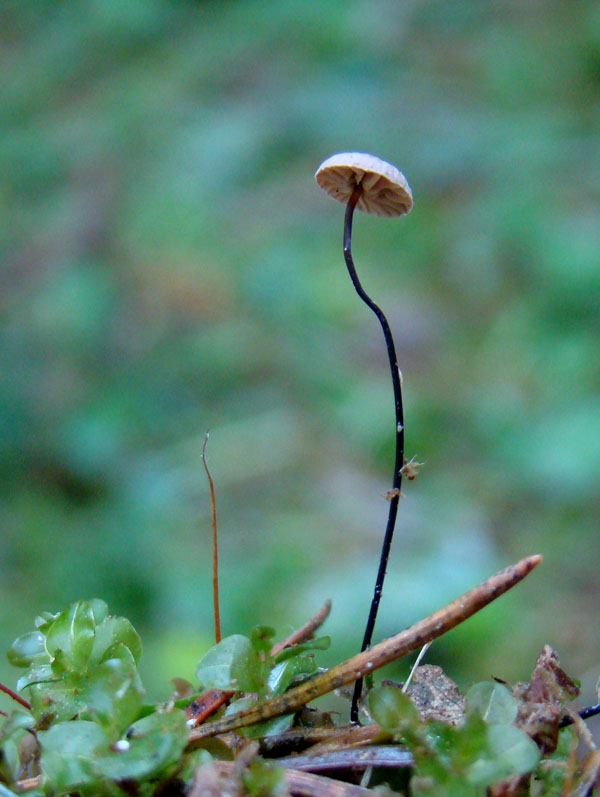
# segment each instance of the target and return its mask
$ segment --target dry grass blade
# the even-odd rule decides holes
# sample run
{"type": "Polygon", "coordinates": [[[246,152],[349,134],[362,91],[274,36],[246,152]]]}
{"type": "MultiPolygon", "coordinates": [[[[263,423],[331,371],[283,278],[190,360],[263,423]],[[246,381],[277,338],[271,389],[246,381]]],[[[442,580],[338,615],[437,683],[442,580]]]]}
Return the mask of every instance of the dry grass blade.
{"type": "Polygon", "coordinates": [[[363,652],[275,698],[259,703],[247,710],[195,728],[190,732],[190,742],[243,727],[285,713],[294,712],[312,700],[356,680],[393,661],[406,655],[455,627],[479,611],[525,578],[542,560],[541,556],[535,555],[521,560],[496,574],[428,617],[401,632],[363,652]]]}

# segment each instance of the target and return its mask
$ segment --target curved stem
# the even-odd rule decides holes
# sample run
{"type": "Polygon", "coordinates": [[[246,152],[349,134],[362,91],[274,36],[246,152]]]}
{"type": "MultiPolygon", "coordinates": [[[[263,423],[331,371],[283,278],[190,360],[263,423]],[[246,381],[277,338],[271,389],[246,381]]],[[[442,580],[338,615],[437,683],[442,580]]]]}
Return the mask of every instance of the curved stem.
{"type": "MultiPolygon", "coordinates": [[[[357,185],[348,202],[345,215],[343,251],[349,274],[358,295],[376,315],[381,325],[387,348],[394,392],[396,423],[396,451],[388,520],[383,542],[373,596],[362,643],[361,652],[370,646],[381,596],[397,514],[400,492],[404,454],[404,427],[401,380],[395,347],[389,324],[383,312],[364,290],[357,275],[352,258],[351,247],[352,223],[354,210],[362,192],[361,186],[357,185]]],[[[355,683],[350,715],[351,721],[356,722],[358,718],[358,703],[362,690],[362,678],[355,683]]]]}

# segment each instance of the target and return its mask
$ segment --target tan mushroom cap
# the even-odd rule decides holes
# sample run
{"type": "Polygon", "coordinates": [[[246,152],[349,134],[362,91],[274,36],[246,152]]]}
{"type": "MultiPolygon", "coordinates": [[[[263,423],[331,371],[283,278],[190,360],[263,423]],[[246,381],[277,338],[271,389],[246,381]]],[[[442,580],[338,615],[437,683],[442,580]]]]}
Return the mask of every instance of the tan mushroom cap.
{"type": "Polygon", "coordinates": [[[332,156],[321,164],[315,175],[317,182],[321,188],[334,198],[346,204],[357,184],[361,184],[363,191],[357,203],[357,207],[364,212],[387,217],[402,215],[409,212],[413,205],[412,192],[404,176],[395,166],[376,157],[365,153],[340,153],[332,156]]]}

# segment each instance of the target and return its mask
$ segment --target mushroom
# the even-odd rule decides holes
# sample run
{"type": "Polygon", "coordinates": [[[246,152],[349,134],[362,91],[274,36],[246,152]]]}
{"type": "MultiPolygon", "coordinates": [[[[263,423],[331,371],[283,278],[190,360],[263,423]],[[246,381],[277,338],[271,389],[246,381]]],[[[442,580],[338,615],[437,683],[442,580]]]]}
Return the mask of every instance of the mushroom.
{"type": "Polygon", "coordinates": [[[363,187],[357,203],[358,209],[371,214],[389,217],[402,215],[409,212],[413,205],[412,192],[403,174],[394,166],[372,155],[361,153],[340,153],[332,156],[322,163],[315,175],[318,185],[334,198],[343,203],[347,203],[357,185],[363,187]]]}
{"type": "MultiPolygon", "coordinates": [[[[383,216],[399,216],[409,212],[413,204],[412,193],[404,175],[394,166],[374,156],[362,153],[340,153],[332,156],[322,163],[315,175],[317,182],[330,196],[346,204],[343,245],[344,256],[350,277],[359,296],[376,315],[382,328],[387,348],[394,393],[396,422],[395,431],[396,447],[392,488],[388,493],[389,511],[372,601],[365,630],[361,651],[370,647],[384,580],[397,514],[404,463],[404,427],[401,377],[392,334],[386,316],[364,290],[356,272],[351,251],[352,221],[356,206],[365,212],[383,216]]],[[[358,718],[358,704],[362,690],[362,678],[355,683],[350,716],[354,723],[358,718]]]]}

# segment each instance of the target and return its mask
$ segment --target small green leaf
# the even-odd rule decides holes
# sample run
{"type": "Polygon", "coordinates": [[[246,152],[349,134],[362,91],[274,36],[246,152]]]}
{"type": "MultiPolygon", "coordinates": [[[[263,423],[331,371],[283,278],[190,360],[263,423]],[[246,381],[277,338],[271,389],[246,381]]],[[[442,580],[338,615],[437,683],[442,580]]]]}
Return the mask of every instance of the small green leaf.
{"type": "Polygon", "coordinates": [[[285,795],[289,793],[286,785],[285,776],[282,768],[256,757],[242,774],[242,780],[246,793],[250,795],[277,797],[277,795],[285,795]]]}
{"type": "Polygon", "coordinates": [[[286,648],[281,651],[274,657],[274,661],[278,663],[294,656],[307,652],[317,650],[326,650],[330,647],[331,639],[329,636],[322,636],[308,642],[286,648]]]}
{"type": "Polygon", "coordinates": [[[1,759],[0,770],[4,778],[8,773],[11,780],[17,780],[24,777],[19,745],[25,736],[34,739],[26,731],[33,728],[34,722],[32,715],[21,710],[14,710],[6,719],[0,730],[1,759]]]}
{"type": "Polygon", "coordinates": [[[408,696],[403,693],[399,688],[391,686],[383,686],[368,693],[368,704],[371,717],[384,729],[393,732],[402,730],[405,726],[415,726],[419,720],[418,711],[408,696]]]}
{"type": "Polygon", "coordinates": [[[109,747],[109,741],[104,732],[97,723],[82,720],[71,722],[59,722],[46,731],[37,732],[42,749],[41,762],[42,771],[53,791],[65,793],[93,783],[98,779],[96,772],[96,762],[98,755],[109,747]]]}
{"type": "Polygon", "coordinates": [[[48,715],[53,715],[56,722],[65,721],[78,716],[86,707],[86,695],[87,679],[75,673],[69,673],[60,677],[34,684],[28,689],[27,694],[33,715],[37,721],[48,715]]]}
{"type": "Polygon", "coordinates": [[[495,724],[487,729],[488,743],[494,757],[498,760],[503,762],[507,769],[507,774],[525,774],[534,769],[540,759],[540,751],[534,741],[521,729],[512,725],[504,726],[495,724]]]}
{"type": "MultiPolygon", "coordinates": [[[[256,723],[250,726],[240,729],[240,733],[247,738],[261,738],[282,733],[290,727],[294,718],[294,713],[291,714],[281,715],[266,721],[256,723]]],[[[243,697],[230,703],[225,712],[225,716],[230,716],[245,710],[255,705],[257,701],[251,697],[243,697]]]]}
{"type": "Polygon", "coordinates": [[[295,657],[285,660],[275,665],[269,674],[267,684],[269,695],[278,695],[283,693],[297,676],[314,674],[317,670],[317,665],[312,655],[300,655],[295,657]]]}
{"type": "Polygon", "coordinates": [[[7,653],[7,657],[10,664],[17,667],[27,667],[31,665],[32,661],[38,657],[47,655],[46,652],[45,643],[43,634],[38,631],[33,631],[20,636],[13,642],[7,653]]]}
{"type": "Polygon", "coordinates": [[[38,683],[43,683],[57,680],[53,674],[52,668],[50,664],[45,664],[31,669],[24,675],[18,679],[16,689],[20,691],[26,688],[34,685],[38,683]]]}
{"type": "Polygon", "coordinates": [[[27,728],[31,729],[33,727],[34,723],[32,716],[30,713],[19,710],[15,710],[7,717],[0,730],[0,742],[17,732],[27,728]]]}
{"type": "Polygon", "coordinates": [[[139,715],[142,704],[143,690],[139,688],[136,668],[127,660],[113,658],[99,665],[90,675],[85,697],[87,713],[91,713],[94,720],[99,723],[113,742],[117,739],[139,715]]]}
{"type": "Polygon", "coordinates": [[[488,724],[511,724],[516,718],[518,710],[517,702],[507,687],[496,682],[489,681],[475,684],[466,694],[466,711],[470,714],[477,714],[488,724]]]}
{"type": "Polygon", "coordinates": [[[105,754],[97,758],[96,767],[99,776],[109,780],[141,780],[179,763],[189,736],[189,729],[186,724],[186,715],[181,711],[176,710],[168,712],[156,712],[132,725],[128,734],[128,738],[105,754]]]}
{"type": "Polygon", "coordinates": [[[90,657],[90,665],[97,664],[112,656],[108,651],[114,646],[120,644],[128,648],[137,664],[141,658],[142,646],[140,638],[131,623],[126,618],[110,616],[102,620],[95,630],[95,637],[90,657]]]}
{"type": "Polygon", "coordinates": [[[264,738],[281,734],[288,730],[292,725],[294,718],[294,713],[275,717],[243,728],[239,731],[245,738],[254,739],[264,738]]]}
{"type": "Polygon", "coordinates": [[[109,608],[104,600],[97,598],[92,598],[88,602],[92,612],[94,623],[97,627],[108,616],[109,608]]]}
{"type": "Polygon", "coordinates": [[[265,658],[269,656],[275,634],[275,630],[268,626],[258,625],[253,627],[250,634],[250,641],[255,651],[260,654],[265,654],[265,658]]]}
{"type": "Polygon", "coordinates": [[[39,630],[44,636],[51,623],[55,620],[59,613],[52,613],[47,611],[43,612],[34,619],[34,627],[39,630]]]}
{"type": "Polygon", "coordinates": [[[206,653],[197,666],[195,674],[199,682],[207,689],[212,688],[237,691],[259,692],[263,684],[261,680],[262,664],[256,651],[248,638],[241,635],[232,635],[224,639],[206,653]]]}
{"type": "Polygon", "coordinates": [[[76,672],[81,672],[85,670],[94,644],[95,628],[93,609],[88,601],[79,601],[71,605],[67,610],[60,613],[48,629],[46,636],[46,648],[50,656],[58,661],[60,665],[76,672]]]}
{"type": "Polygon", "coordinates": [[[95,794],[113,794],[112,782],[122,780],[141,780],[179,762],[188,738],[189,730],[185,723],[185,714],[179,711],[161,713],[156,712],[131,726],[130,738],[113,744],[98,724],[83,720],[59,723],[39,735],[42,748],[42,770],[53,791],[61,793],[79,790],[95,794]]]}

